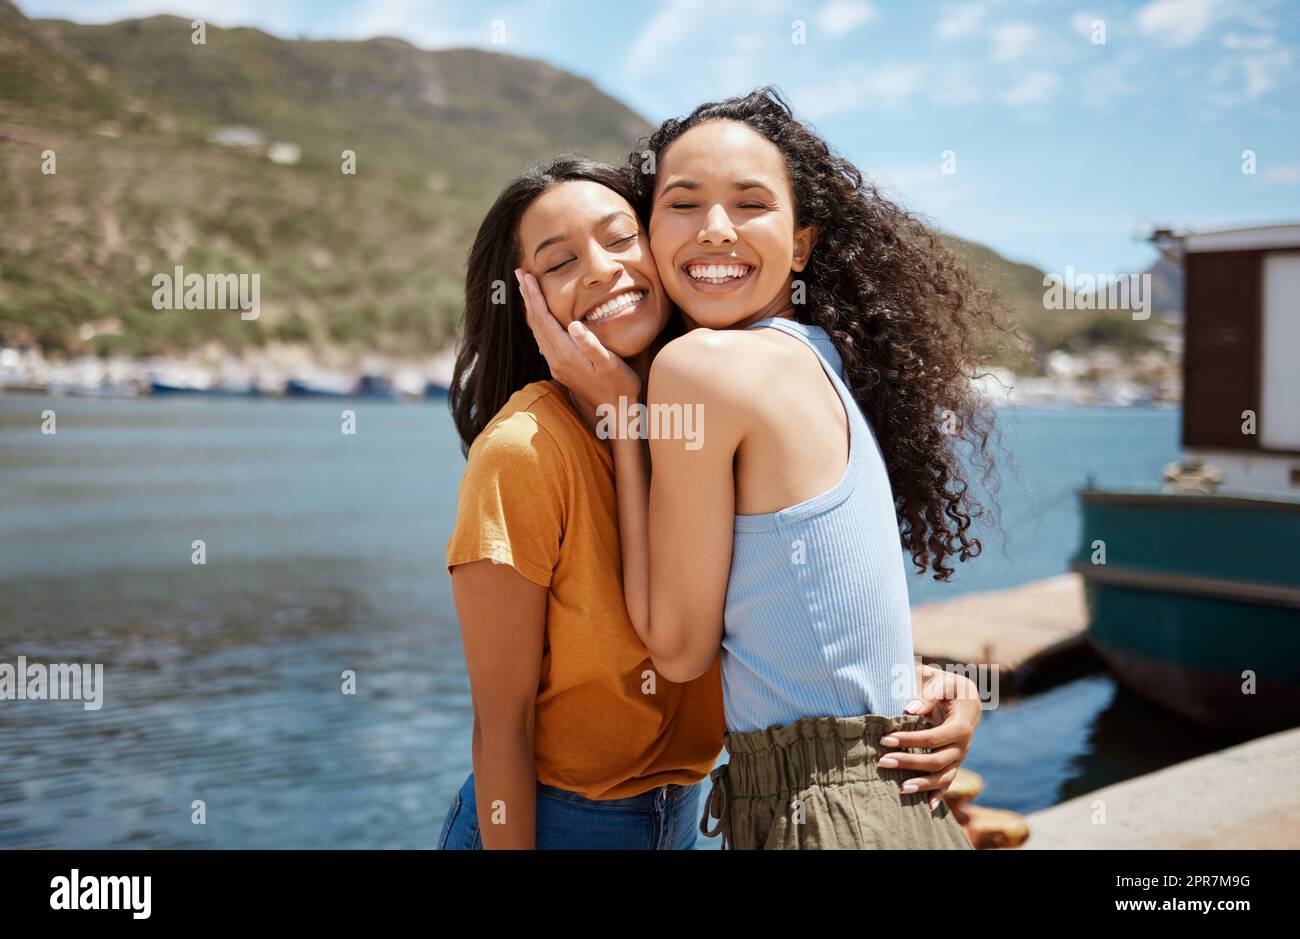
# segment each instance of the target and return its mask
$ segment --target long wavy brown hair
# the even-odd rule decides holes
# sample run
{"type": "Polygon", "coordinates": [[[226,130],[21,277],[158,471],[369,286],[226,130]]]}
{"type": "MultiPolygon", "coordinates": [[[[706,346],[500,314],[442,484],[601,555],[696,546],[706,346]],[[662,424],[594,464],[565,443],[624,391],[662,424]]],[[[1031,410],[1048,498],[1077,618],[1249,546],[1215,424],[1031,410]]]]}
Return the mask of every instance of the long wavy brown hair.
{"type": "Polygon", "coordinates": [[[797,226],[818,225],[817,242],[803,274],[807,301],[796,308],[797,320],[824,328],[838,350],[852,394],[874,428],[888,470],[903,544],[920,574],[931,569],[936,580],[948,581],[955,569],[948,562],[954,558],[963,562],[980,554],[982,541],[971,532],[972,521],[990,512],[971,489],[970,469],[978,470],[986,498],[996,491],[996,474],[990,443],[995,432],[994,415],[970,382],[986,374],[977,349],[989,331],[1009,331],[999,300],[979,284],[968,267],[924,220],[886,198],[851,162],[833,153],[822,138],[796,118],[778,91],[769,86],[738,97],[701,105],[685,118],[668,120],[629,156],[629,168],[637,175],[637,208],[647,223],[653,200],[655,173],[666,149],[687,130],[717,118],[741,122],[770,140],[783,154],[794,193],[797,226]]]}
{"type": "Polygon", "coordinates": [[[502,190],[482,221],[468,256],[462,341],[458,349],[448,401],[464,453],[515,392],[532,382],[550,379],[550,370],[525,319],[524,305],[512,271],[521,264],[518,230],[520,219],[535,200],[554,187],[569,181],[588,181],[604,185],[633,205],[634,182],[627,170],[573,154],[560,154],[549,162],[531,164],[502,190]]]}

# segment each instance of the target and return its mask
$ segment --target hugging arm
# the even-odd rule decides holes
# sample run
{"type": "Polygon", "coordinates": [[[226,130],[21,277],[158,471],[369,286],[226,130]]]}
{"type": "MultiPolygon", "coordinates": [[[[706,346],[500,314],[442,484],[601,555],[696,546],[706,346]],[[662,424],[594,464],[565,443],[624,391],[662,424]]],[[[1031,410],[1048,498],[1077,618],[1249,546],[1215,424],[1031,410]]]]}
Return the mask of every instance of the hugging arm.
{"type": "MultiPolygon", "coordinates": [[[[686,682],[706,672],[718,655],[722,640],[724,604],[731,560],[734,501],[733,459],[739,442],[736,397],[716,387],[714,375],[702,381],[695,353],[671,344],[660,353],[651,370],[647,400],[649,412],[694,409],[700,446],[690,449],[684,439],[650,437],[613,436],[612,441],[625,600],[631,622],[651,656],[656,671],[669,681],[686,682]]],[[[637,383],[628,378],[626,364],[603,348],[589,331],[576,324],[567,333],[548,317],[533,327],[552,336],[543,349],[556,379],[567,385],[593,415],[600,404],[614,404],[619,396],[637,399],[637,383]]]]}
{"type": "MultiPolygon", "coordinates": [[[[706,672],[718,656],[723,636],[724,606],[732,556],[735,501],[734,460],[745,426],[744,395],[712,346],[711,331],[699,330],[667,345],[656,358],[650,372],[647,400],[650,415],[694,412],[697,437],[691,442],[671,436],[652,437],[649,444],[653,469],[647,505],[648,569],[643,637],[659,671],[671,681],[688,681],[706,672]]],[[[626,519],[620,502],[620,524],[640,525],[639,519],[626,519]]]]}
{"type": "MultiPolygon", "coordinates": [[[[614,458],[625,598],[631,622],[651,655],[656,671],[670,681],[685,682],[706,672],[721,650],[723,611],[731,559],[734,500],[733,460],[743,435],[746,393],[731,372],[739,371],[716,346],[726,341],[708,330],[698,330],[663,347],[651,367],[646,406],[694,410],[698,447],[682,439],[651,438],[648,454],[645,440],[615,436],[611,442],[614,458]]],[[[620,397],[637,401],[641,382],[625,361],[607,350],[579,321],[562,328],[551,314],[532,275],[519,277],[529,324],[554,378],[569,388],[594,420],[600,405],[616,406],[620,397]]]]}
{"type": "MultiPolygon", "coordinates": [[[[644,438],[617,436],[612,438],[625,600],[631,622],[651,656],[656,672],[672,682],[687,682],[709,670],[721,648],[725,597],[730,570],[734,516],[734,457],[742,436],[745,398],[700,334],[670,343],[659,353],[650,371],[646,421],[653,427],[654,414],[694,412],[697,434],[689,448],[687,440],[651,435],[648,448],[644,438]]],[[[630,389],[618,366],[626,367],[579,324],[571,325],[567,334],[548,317],[534,324],[534,329],[550,336],[543,348],[553,372],[592,412],[630,389]]]]}

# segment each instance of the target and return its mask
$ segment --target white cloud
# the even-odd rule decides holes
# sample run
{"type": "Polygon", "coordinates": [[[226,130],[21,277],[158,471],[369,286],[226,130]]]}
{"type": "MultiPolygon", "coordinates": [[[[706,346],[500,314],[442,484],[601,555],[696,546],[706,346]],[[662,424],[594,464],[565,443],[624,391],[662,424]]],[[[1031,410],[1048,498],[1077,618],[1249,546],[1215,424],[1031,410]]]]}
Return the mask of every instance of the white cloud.
{"type": "Polygon", "coordinates": [[[959,208],[987,195],[985,188],[960,173],[945,176],[941,171],[943,156],[941,151],[934,154],[931,162],[861,167],[885,197],[914,211],[922,211],[927,217],[950,219],[959,208]]]}
{"type": "Polygon", "coordinates": [[[762,51],[763,37],[757,33],[741,33],[733,34],[727,39],[725,52],[718,58],[714,70],[720,97],[744,93],[765,84],[763,63],[769,59],[762,51]]]}
{"type": "Polygon", "coordinates": [[[1039,31],[1034,25],[1024,22],[1012,22],[995,28],[989,32],[994,45],[993,58],[999,62],[1014,62],[1021,58],[1038,41],[1039,31]]]}
{"type": "MultiPolygon", "coordinates": [[[[752,86],[767,83],[776,49],[791,49],[790,21],[780,0],[671,0],[662,4],[631,43],[625,61],[626,74],[637,81],[652,77],[658,85],[666,85],[670,77],[663,74],[666,64],[679,74],[672,77],[690,82],[702,94],[711,94],[720,87],[730,88],[742,83],[752,86]]],[[[594,42],[604,41],[605,35],[595,25],[586,25],[594,42]]]]}
{"type": "Polygon", "coordinates": [[[1300,185],[1300,163],[1295,164],[1281,165],[1266,168],[1260,175],[1261,179],[1265,182],[1273,184],[1290,185],[1300,185]]]}
{"type": "Polygon", "coordinates": [[[828,115],[858,108],[890,110],[898,110],[909,104],[922,87],[925,72],[920,65],[887,65],[877,69],[851,68],[824,77],[816,83],[791,94],[792,100],[800,103],[799,111],[811,120],[818,120],[828,115]]]}
{"type": "Polygon", "coordinates": [[[876,18],[876,10],[868,0],[829,0],[816,16],[817,25],[832,36],[839,37],[876,18]]]}
{"type": "Polygon", "coordinates": [[[1105,64],[1088,69],[1076,86],[1079,99],[1084,106],[1095,109],[1106,109],[1113,99],[1122,95],[1132,94],[1139,89],[1128,79],[1141,71],[1141,55],[1135,51],[1128,51],[1121,56],[1118,62],[1109,61],[1105,64]]]}
{"type": "Polygon", "coordinates": [[[1079,12],[1072,17],[1070,21],[1071,26],[1080,36],[1091,41],[1095,23],[1099,21],[1106,24],[1105,16],[1088,12],[1079,12]]]}
{"type": "Polygon", "coordinates": [[[691,14],[696,4],[693,0],[670,0],[658,13],[637,37],[631,48],[628,58],[628,69],[634,75],[644,73],[667,58],[667,52],[699,25],[691,14]]]}
{"type": "Polygon", "coordinates": [[[1040,70],[1027,74],[1014,86],[1001,95],[1001,100],[1007,105],[1014,108],[1042,105],[1052,98],[1060,84],[1060,77],[1053,72],[1040,70]]]}
{"type": "Polygon", "coordinates": [[[941,107],[963,107],[979,103],[985,98],[981,87],[985,72],[974,63],[958,60],[948,60],[935,75],[926,82],[929,92],[928,97],[931,103],[941,107]]]}
{"type": "Polygon", "coordinates": [[[1288,50],[1277,50],[1277,52],[1244,56],[1240,64],[1246,80],[1246,86],[1243,92],[1246,101],[1254,101],[1277,84],[1278,78],[1289,66],[1292,56],[1288,50]]]}
{"type": "Polygon", "coordinates": [[[1237,91],[1217,91],[1211,97],[1218,105],[1231,106],[1254,102],[1278,85],[1287,74],[1294,56],[1291,50],[1284,48],[1276,48],[1263,51],[1253,51],[1226,58],[1218,63],[1210,75],[1216,86],[1237,86],[1237,91]]]}
{"type": "Polygon", "coordinates": [[[1225,48],[1237,50],[1260,50],[1269,49],[1275,46],[1276,42],[1275,38],[1269,34],[1245,34],[1233,32],[1228,32],[1223,36],[1222,43],[1225,48]]]}
{"type": "Polygon", "coordinates": [[[923,69],[917,65],[893,65],[877,70],[865,78],[861,86],[867,97],[888,109],[895,109],[906,105],[922,85],[923,69]]]}
{"type": "Polygon", "coordinates": [[[1201,36],[1211,21],[1216,0],[1154,0],[1137,11],[1136,20],[1139,31],[1167,45],[1181,46],[1190,44],[1201,36]]]}
{"type": "Polygon", "coordinates": [[[968,3],[962,5],[945,7],[936,25],[936,33],[942,39],[955,39],[971,34],[980,26],[987,12],[987,8],[982,3],[968,3]]]}

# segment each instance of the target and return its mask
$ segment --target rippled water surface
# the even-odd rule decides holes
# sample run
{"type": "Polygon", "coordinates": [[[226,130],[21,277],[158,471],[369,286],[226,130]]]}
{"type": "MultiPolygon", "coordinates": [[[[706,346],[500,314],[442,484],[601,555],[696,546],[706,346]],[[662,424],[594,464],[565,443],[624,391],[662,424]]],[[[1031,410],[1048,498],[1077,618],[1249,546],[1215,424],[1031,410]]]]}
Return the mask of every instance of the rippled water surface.
{"type": "MultiPolygon", "coordinates": [[[[148,400],[102,401],[14,396],[0,401],[0,661],[104,663],[103,708],[89,712],[77,701],[0,701],[0,847],[431,847],[450,799],[469,769],[470,700],[443,556],[463,461],[445,406],[295,401],[148,400]],[[357,435],[340,433],[340,409],[357,411],[357,435]],[[42,410],[57,414],[57,434],[40,434],[42,410]],[[355,671],[357,695],[340,694],[343,671],[355,671]],[[206,804],[207,825],[190,823],[194,800],[206,804]],[[205,542],[206,565],[191,564],[193,541],[205,542]]],[[[1154,411],[1004,412],[1008,448],[1015,454],[1020,478],[1007,478],[1002,495],[1007,544],[997,541],[949,587],[915,581],[914,602],[1060,573],[1074,547],[1078,521],[1072,493],[1090,472],[1106,483],[1150,482],[1176,453],[1177,414],[1154,411]]],[[[1098,675],[985,714],[969,764],[989,782],[981,802],[1026,811],[1215,746],[1173,720],[1155,746],[1127,729],[1163,719],[1098,675]]]]}

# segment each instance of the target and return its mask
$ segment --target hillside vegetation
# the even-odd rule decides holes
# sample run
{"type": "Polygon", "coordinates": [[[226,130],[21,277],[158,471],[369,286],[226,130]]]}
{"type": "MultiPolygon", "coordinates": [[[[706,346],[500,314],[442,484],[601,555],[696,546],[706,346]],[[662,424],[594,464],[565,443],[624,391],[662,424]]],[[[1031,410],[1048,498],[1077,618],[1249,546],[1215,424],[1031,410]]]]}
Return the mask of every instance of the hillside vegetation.
{"type": "MultiPolygon", "coordinates": [[[[7,0],[0,4],[0,342],[36,342],[50,351],[138,354],[175,354],[214,340],[233,350],[277,340],[355,354],[422,355],[449,344],[459,318],[465,258],[478,221],[498,189],[525,164],[567,149],[619,162],[649,127],[646,121],[589,82],[538,61],[479,50],[426,51],[388,37],[359,42],[283,40],[253,29],[207,28],[206,45],[193,45],[189,20],[164,16],[97,26],[27,18],[7,0]],[[197,273],[260,273],[262,313],[256,321],[223,312],[154,310],[152,276],[179,266],[197,273]],[[215,131],[236,126],[251,128],[264,139],[259,146],[233,147],[211,142],[215,131]],[[276,141],[297,145],[301,157],[289,166],[267,160],[266,147],[276,141]],[[80,324],[108,320],[119,325],[83,341],[80,324]],[[355,152],[356,175],[340,170],[345,149],[355,152]],[[45,151],[54,151],[57,172],[41,172],[45,151]]],[[[1143,333],[1123,325],[1127,315],[1042,310],[1042,271],[1007,261],[981,245],[958,243],[1006,300],[1035,351],[1099,341],[1141,343],[1143,333]]],[[[1022,367],[1029,361],[1006,345],[1001,357],[1022,367]]]]}

